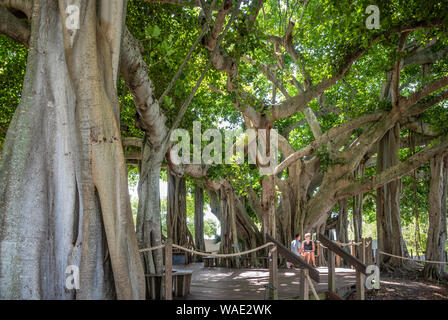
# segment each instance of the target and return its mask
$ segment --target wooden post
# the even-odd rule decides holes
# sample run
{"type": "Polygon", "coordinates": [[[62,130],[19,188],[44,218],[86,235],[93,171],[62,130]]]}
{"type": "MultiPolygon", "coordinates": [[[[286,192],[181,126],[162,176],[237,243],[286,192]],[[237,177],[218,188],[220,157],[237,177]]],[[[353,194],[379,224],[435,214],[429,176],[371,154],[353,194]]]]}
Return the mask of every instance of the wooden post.
{"type": "Polygon", "coordinates": [[[380,267],[380,258],[379,249],[378,247],[375,251],[375,262],[377,267],[380,267]]]}
{"type": "Polygon", "coordinates": [[[320,256],[319,260],[320,266],[323,266],[327,264],[326,259],[325,261],[324,250],[323,246],[320,245],[320,243],[319,241],[320,252],[319,254],[320,256]]]}
{"type": "Polygon", "coordinates": [[[365,265],[366,261],[366,239],[364,238],[362,239],[361,250],[361,255],[360,259],[365,265]]]}
{"type": "MultiPolygon", "coordinates": [[[[365,275],[358,271],[356,271],[356,296],[358,300],[364,300],[365,298],[365,285],[364,287],[365,281],[365,275]]],[[[362,240],[362,244],[360,252],[361,257],[360,257],[362,262],[365,263],[366,257],[366,241],[364,237],[362,240]]]]}
{"type": "Polygon", "coordinates": [[[308,271],[307,269],[300,269],[300,291],[299,298],[302,300],[309,300],[309,284],[307,279],[308,271]]]}
{"type": "Polygon", "coordinates": [[[277,247],[273,247],[270,251],[269,264],[270,283],[269,284],[271,288],[270,289],[270,295],[269,295],[271,300],[278,300],[278,256],[277,247]]]}
{"type": "Polygon", "coordinates": [[[339,255],[335,255],[336,263],[335,262],[336,267],[340,268],[339,267],[341,266],[340,261],[340,256],[339,255]]]}
{"type": "Polygon", "coordinates": [[[167,300],[171,300],[173,299],[172,295],[173,293],[172,270],[172,239],[168,238],[165,242],[165,299],[167,300]]]}
{"type": "Polygon", "coordinates": [[[366,259],[365,263],[366,265],[370,265],[373,264],[373,259],[372,254],[373,256],[372,249],[372,237],[366,239],[369,243],[366,247],[366,259]]]}
{"type": "MultiPolygon", "coordinates": [[[[350,252],[352,256],[356,257],[356,249],[354,243],[354,242],[352,239],[350,242],[350,252]]],[[[354,269],[354,266],[351,266],[352,269],[354,269]]]]}
{"type": "Polygon", "coordinates": [[[328,276],[328,291],[333,292],[337,291],[336,290],[335,281],[335,255],[333,251],[329,250],[328,251],[328,276]]]}
{"type": "Polygon", "coordinates": [[[316,251],[317,255],[316,260],[318,268],[320,265],[321,267],[321,255],[320,246],[320,242],[317,242],[317,246],[316,251]]]}

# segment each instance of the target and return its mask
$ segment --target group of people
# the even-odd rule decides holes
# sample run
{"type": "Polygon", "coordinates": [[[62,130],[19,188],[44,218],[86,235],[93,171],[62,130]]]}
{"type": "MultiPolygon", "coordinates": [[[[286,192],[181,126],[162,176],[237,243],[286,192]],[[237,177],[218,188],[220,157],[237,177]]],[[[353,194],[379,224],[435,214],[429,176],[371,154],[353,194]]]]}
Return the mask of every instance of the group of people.
{"type": "Polygon", "coordinates": [[[305,237],[305,241],[301,242],[301,239],[299,234],[295,234],[295,238],[291,243],[291,251],[298,256],[304,258],[309,265],[311,259],[313,267],[316,267],[315,260],[315,244],[311,239],[311,234],[306,232],[305,237]]]}

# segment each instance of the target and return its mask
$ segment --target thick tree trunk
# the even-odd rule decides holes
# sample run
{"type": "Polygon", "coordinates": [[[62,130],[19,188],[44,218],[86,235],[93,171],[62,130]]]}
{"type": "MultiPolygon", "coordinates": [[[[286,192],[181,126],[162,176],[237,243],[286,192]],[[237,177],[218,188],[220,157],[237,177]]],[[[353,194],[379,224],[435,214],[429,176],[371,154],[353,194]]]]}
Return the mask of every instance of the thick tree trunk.
{"type": "Polygon", "coordinates": [[[291,206],[289,196],[289,194],[285,194],[283,189],[280,194],[280,207],[277,214],[278,218],[277,221],[277,225],[279,229],[279,239],[277,239],[286,245],[292,238],[291,225],[292,225],[291,218],[291,206]]]}
{"type": "MultiPolygon", "coordinates": [[[[448,154],[435,156],[430,162],[431,174],[429,200],[429,223],[425,259],[435,261],[444,261],[445,257],[445,249],[447,237],[447,194],[448,172],[448,154]]],[[[425,264],[423,272],[424,277],[428,279],[441,279],[446,277],[446,265],[440,264],[425,264]]]]}
{"type": "Polygon", "coordinates": [[[121,1],[111,3],[104,1],[81,2],[80,30],[71,31],[64,30],[66,2],[34,1],[31,23],[30,49],[22,99],[10,127],[0,167],[0,298],[40,299],[105,298],[139,299],[144,297],[144,278],[132,221],[124,158],[121,146],[117,108],[116,84],[121,33],[125,14],[125,3],[121,1]],[[79,267],[80,287],[76,292],[65,288],[66,268],[70,265],[79,267]],[[97,63],[101,55],[101,66],[97,63]]]}
{"type": "Polygon", "coordinates": [[[212,190],[208,188],[206,188],[206,190],[210,200],[210,207],[211,211],[216,217],[220,222],[221,220],[221,211],[220,192],[218,191],[212,190]]]}
{"type": "MultiPolygon", "coordinates": [[[[353,197],[353,223],[354,237],[354,241],[357,242],[361,241],[362,235],[362,222],[363,200],[363,195],[362,193],[353,197]]],[[[362,162],[355,173],[355,177],[356,179],[358,175],[360,178],[364,177],[364,165],[362,162]]]]}
{"type": "MultiPolygon", "coordinates": [[[[221,227],[221,245],[220,249],[221,253],[226,254],[234,253],[238,252],[238,237],[236,227],[235,205],[232,201],[231,190],[222,185],[220,192],[220,210],[221,217],[220,221],[221,227]]],[[[228,267],[239,267],[240,263],[239,259],[233,258],[227,258],[221,260],[223,266],[228,267]]]]}
{"type": "Polygon", "coordinates": [[[261,201],[262,213],[262,230],[264,238],[266,233],[275,238],[277,238],[276,229],[275,215],[276,211],[275,190],[274,176],[265,176],[262,181],[262,197],[261,201]]]}
{"type": "MultiPolygon", "coordinates": [[[[160,152],[149,147],[146,135],[143,140],[142,155],[142,165],[138,188],[138,193],[139,199],[136,230],[138,243],[140,248],[148,248],[161,245],[162,237],[162,232],[160,210],[160,188],[159,184],[160,174],[163,157],[160,152]]],[[[160,249],[142,253],[145,273],[150,274],[159,273],[163,273],[163,257],[162,250],[160,249]]]]}
{"type": "MultiPolygon", "coordinates": [[[[237,225],[241,231],[238,232],[240,238],[244,238],[246,242],[246,250],[252,249],[263,244],[263,236],[247,212],[245,205],[244,198],[235,195],[236,199],[237,215],[237,225]],[[240,235],[244,235],[244,234],[248,236],[243,237],[240,235]]],[[[250,254],[251,259],[251,263],[253,266],[257,265],[257,255],[261,253],[258,251],[250,254]]]]}
{"type": "MultiPolygon", "coordinates": [[[[401,180],[396,180],[377,189],[377,206],[376,211],[377,223],[378,245],[379,250],[391,254],[399,256],[408,256],[407,250],[402,236],[400,210],[400,204],[401,180]]],[[[398,123],[394,128],[387,132],[380,142],[378,147],[377,174],[396,164],[399,162],[398,153],[400,145],[400,127],[398,123]]],[[[393,271],[399,271],[407,266],[406,260],[381,255],[381,266],[393,271]]]]}
{"type": "Polygon", "coordinates": [[[185,178],[174,175],[168,169],[167,176],[168,180],[167,217],[166,226],[167,224],[167,237],[172,239],[174,244],[182,246],[191,247],[195,245],[191,234],[187,226],[186,190],[186,182],[185,178]]]}
{"type": "Polygon", "coordinates": [[[195,245],[196,249],[201,251],[205,251],[204,230],[204,190],[200,186],[196,185],[194,194],[195,208],[194,220],[195,234],[195,245]]]}
{"type": "Polygon", "coordinates": [[[339,200],[339,215],[338,217],[336,226],[337,240],[342,243],[347,243],[348,241],[348,200],[349,199],[345,198],[341,200],[339,200]]]}

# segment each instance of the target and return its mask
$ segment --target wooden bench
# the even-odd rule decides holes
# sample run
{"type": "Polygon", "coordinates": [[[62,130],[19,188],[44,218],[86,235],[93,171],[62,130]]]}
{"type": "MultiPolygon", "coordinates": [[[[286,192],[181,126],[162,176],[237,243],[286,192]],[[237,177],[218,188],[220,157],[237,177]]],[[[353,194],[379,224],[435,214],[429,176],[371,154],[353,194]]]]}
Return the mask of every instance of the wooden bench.
{"type": "Polygon", "coordinates": [[[202,258],[204,265],[205,268],[211,267],[215,267],[217,264],[217,258],[215,257],[204,257],[202,258]]]}
{"type": "Polygon", "coordinates": [[[163,274],[145,274],[146,286],[146,299],[151,300],[159,300],[161,299],[160,295],[161,291],[162,281],[164,277],[163,274]]]}
{"type": "Polygon", "coordinates": [[[175,297],[186,297],[190,292],[191,282],[193,271],[189,270],[173,270],[173,292],[175,297]]]}
{"type": "MultiPolygon", "coordinates": [[[[193,271],[189,270],[173,270],[172,276],[173,280],[173,295],[176,297],[183,297],[187,296],[190,292],[191,281],[192,277],[193,271]]],[[[160,296],[162,281],[164,281],[165,275],[163,274],[145,274],[146,281],[147,287],[147,298],[150,300],[159,300],[162,298],[160,296]]]]}

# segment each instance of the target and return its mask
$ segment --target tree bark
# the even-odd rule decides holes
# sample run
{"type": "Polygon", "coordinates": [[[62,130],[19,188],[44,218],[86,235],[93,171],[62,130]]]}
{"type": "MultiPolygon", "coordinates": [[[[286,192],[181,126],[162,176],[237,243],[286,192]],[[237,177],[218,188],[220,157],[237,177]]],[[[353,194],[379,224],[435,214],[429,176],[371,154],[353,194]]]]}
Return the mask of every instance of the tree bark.
{"type": "MultiPolygon", "coordinates": [[[[361,241],[362,235],[362,223],[363,201],[363,195],[362,193],[353,197],[353,223],[354,237],[354,241],[357,242],[361,241]]],[[[355,172],[355,177],[356,179],[359,174],[360,179],[364,177],[364,164],[363,161],[355,172]]]]}
{"type": "MultiPolygon", "coordinates": [[[[445,257],[445,250],[447,235],[447,194],[448,172],[448,154],[443,155],[439,155],[430,160],[431,175],[429,199],[429,223],[425,259],[435,261],[444,261],[445,257]]],[[[440,264],[424,264],[423,274],[426,279],[438,280],[446,278],[446,265],[440,264]]]]}
{"type": "MultiPolygon", "coordinates": [[[[238,234],[240,238],[244,244],[244,250],[252,249],[263,244],[263,236],[247,212],[243,198],[235,194],[236,203],[237,223],[238,234]]],[[[257,257],[260,251],[250,253],[252,267],[258,264],[257,257]]]]}
{"type": "Polygon", "coordinates": [[[179,177],[173,174],[168,169],[167,175],[168,179],[167,218],[167,236],[172,239],[174,244],[190,247],[194,246],[193,238],[188,229],[187,224],[186,195],[186,182],[184,177],[179,177]]]}
{"type": "Polygon", "coordinates": [[[262,213],[262,222],[263,238],[267,234],[271,235],[273,238],[277,238],[276,229],[275,215],[276,209],[274,176],[265,176],[262,181],[262,197],[261,201],[262,213]]]}
{"type": "MultiPolygon", "coordinates": [[[[391,254],[399,256],[408,256],[407,250],[403,239],[401,227],[400,206],[401,178],[385,185],[377,190],[377,206],[376,211],[377,223],[378,245],[379,250],[391,254]]],[[[397,123],[392,130],[388,131],[379,143],[378,149],[377,172],[379,173],[399,163],[398,154],[400,143],[400,127],[397,123]]],[[[381,267],[393,271],[402,271],[408,264],[402,259],[381,255],[381,267]]]]}
{"type": "Polygon", "coordinates": [[[204,190],[200,186],[196,185],[194,194],[195,208],[194,220],[195,234],[195,245],[196,249],[201,251],[205,251],[204,230],[204,190]]]}
{"type": "Polygon", "coordinates": [[[348,242],[348,200],[349,199],[345,198],[341,200],[339,200],[339,216],[338,216],[336,228],[337,238],[339,242],[344,243],[348,242]]]}
{"type": "MultiPolygon", "coordinates": [[[[227,186],[221,186],[220,191],[220,209],[219,209],[221,216],[220,222],[221,226],[221,244],[220,249],[221,253],[226,254],[234,253],[238,252],[238,238],[236,226],[235,204],[230,193],[234,192],[227,186]]],[[[235,258],[226,258],[221,261],[221,264],[226,267],[239,267],[240,265],[239,259],[235,258]]]]}
{"type": "MultiPolygon", "coordinates": [[[[159,185],[160,173],[163,157],[160,153],[151,148],[147,142],[147,137],[145,136],[143,141],[142,154],[143,162],[142,160],[141,171],[138,188],[138,193],[139,199],[136,228],[137,237],[139,248],[148,248],[160,245],[162,238],[162,232],[160,212],[160,187],[159,185]]],[[[145,252],[142,255],[145,273],[151,274],[163,272],[163,256],[162,249],[145,252]]]]}
{"type": "Polygon", "coordinates": [[[71,32],[65,29],[66,1],[35,1],[32,8],[30,49],[22,99],[10,127],[0,168],[0,226],[0,297],[14,299],[102,299],[106,298],[137,299],[144,297],[144,277],[133,226],[124,158],[120,138],[116,87],[120,42],[125,13],[125,2],[90,1],[80,3],[80,29],[71,32]],[[66,269],[69,265],[79,266],[80,287],[78,291],[65,289],[66,269]],[[101,66],[98,62],[101,55],[101,66]]]}

